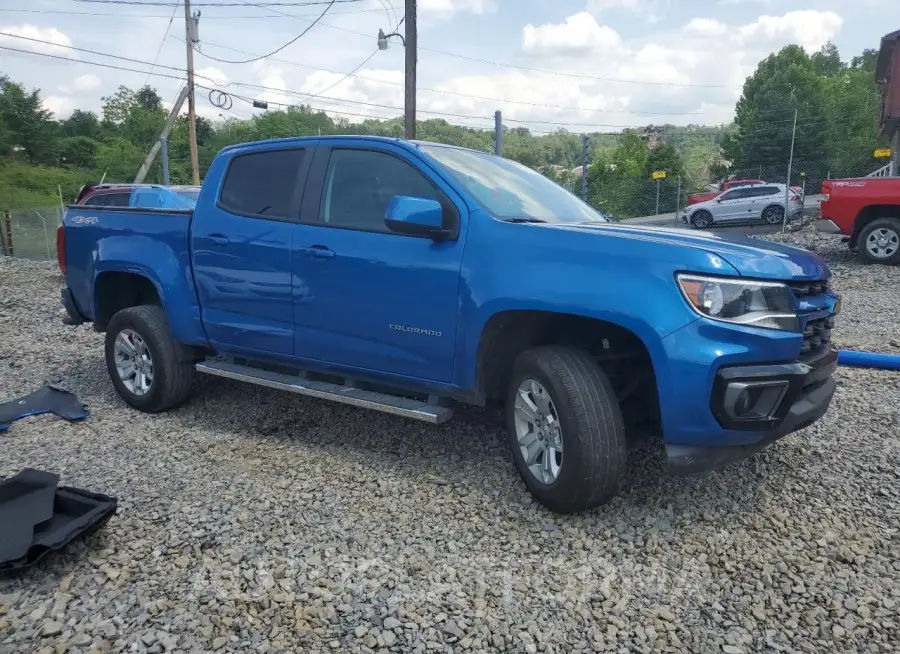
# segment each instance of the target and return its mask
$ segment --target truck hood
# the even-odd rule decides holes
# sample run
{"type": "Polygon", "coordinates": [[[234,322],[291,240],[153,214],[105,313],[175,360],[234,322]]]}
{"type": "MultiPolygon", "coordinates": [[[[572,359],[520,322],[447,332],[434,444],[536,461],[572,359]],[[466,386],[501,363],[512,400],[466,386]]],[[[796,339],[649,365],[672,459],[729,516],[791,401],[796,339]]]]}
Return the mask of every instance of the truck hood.
{"type": "Polygon", "coordinates": [[[784,280],[805,280],[824,279],[830,277],[830,271],[824,262],[814,253],[804,249],[764,240],[732,235],[718,235],[710,232],[684,229],[604,223],[605,224],[543,225],[539,226],[595,235],[599,237],[643,240],[675,247],[688,247],[702,250],[719,256],[733,267],[743,276],[763,279],[784,280]]]}

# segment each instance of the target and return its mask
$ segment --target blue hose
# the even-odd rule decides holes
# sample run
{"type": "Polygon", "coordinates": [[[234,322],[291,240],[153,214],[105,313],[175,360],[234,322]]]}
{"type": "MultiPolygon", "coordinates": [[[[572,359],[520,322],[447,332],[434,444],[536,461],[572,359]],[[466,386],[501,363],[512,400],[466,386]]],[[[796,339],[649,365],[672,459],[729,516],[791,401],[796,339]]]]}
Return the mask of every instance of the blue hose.
{"type": "Polygon", "coordinates": [[[847,350],[839,350],[838,357],[838,361],[839,365],[868,368],[872,368],[892,370],[900,370],[900,355],[894,354],[877,353],[847,350]]]}

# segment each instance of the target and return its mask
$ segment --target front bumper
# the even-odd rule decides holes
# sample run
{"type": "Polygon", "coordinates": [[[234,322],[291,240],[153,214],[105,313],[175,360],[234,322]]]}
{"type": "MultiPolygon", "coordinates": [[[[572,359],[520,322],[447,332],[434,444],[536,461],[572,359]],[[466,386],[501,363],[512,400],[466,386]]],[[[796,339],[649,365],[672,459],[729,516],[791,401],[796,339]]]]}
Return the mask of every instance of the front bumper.
{"type": "Polygon", "coordinates": [[[61,290],[61,303],[66,313],[63,317],[63,323],[67,325],[79,325],[87,322],[87,319],[83,316],[79,312],[70,289],[66,287],[61,290]]]}
{"type": "Polygon", "coordinates": [[[783,364],[756,366],[730,366],[721,368],[716,375],[710,409],[722,428],[730,431],[751,430],[764,433],[756,442],[730,446],[666,444],[666,469],[669,474],[678,476],[708,471],[752,455],[784,436],[812,424],[826,413],[835,391],[836,384],[832,376],[837,366],[837,351],[831,348],[814,360],[783,364]]]}

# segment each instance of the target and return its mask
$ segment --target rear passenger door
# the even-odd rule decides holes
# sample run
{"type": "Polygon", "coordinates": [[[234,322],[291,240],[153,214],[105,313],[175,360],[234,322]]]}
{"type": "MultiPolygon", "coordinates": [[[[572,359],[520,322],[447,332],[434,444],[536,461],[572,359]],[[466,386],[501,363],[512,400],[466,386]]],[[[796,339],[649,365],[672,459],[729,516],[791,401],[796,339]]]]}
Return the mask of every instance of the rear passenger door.
{"type": "Polygon", "coordinates": [[[194,277],[199,296],[203,323],[209,340],[221,351],[289,355],[293,353],[292,252],[293,232],[299,218],[304,183],[316,142],[305,142],[301,145],[272,143],[262,150],[259,145],[237,150],[227,164],[227,171],[210,172],[221,180],[213,198],[203,197],[195,212],[192,224],[192,256],[194,277]]]}

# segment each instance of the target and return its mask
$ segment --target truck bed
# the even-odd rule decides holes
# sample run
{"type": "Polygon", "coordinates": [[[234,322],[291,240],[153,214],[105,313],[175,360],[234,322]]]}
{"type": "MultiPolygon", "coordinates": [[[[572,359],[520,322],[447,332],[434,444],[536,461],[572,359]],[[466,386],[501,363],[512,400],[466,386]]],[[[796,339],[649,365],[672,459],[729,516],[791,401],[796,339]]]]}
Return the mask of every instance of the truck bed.
{"type": "MultiPolygon", "coordinates": [[[[80,314],[89,320],[96,319],[96,298],[90,296],[96,277],[109,271],[113,274],[121,274],[123,270],[145,275],[160,289],[169,282],[166,276],[191,274],[189,238],[192,210],[164,210],[133,208],[105,208],[85,206],[69,206],[63,218],[64,243],[60,249],[61,263],[71,274],[67,275],[75,306],[80,314]]],[[[190,301],[196,306],[196,298],[190,301]]]]}

